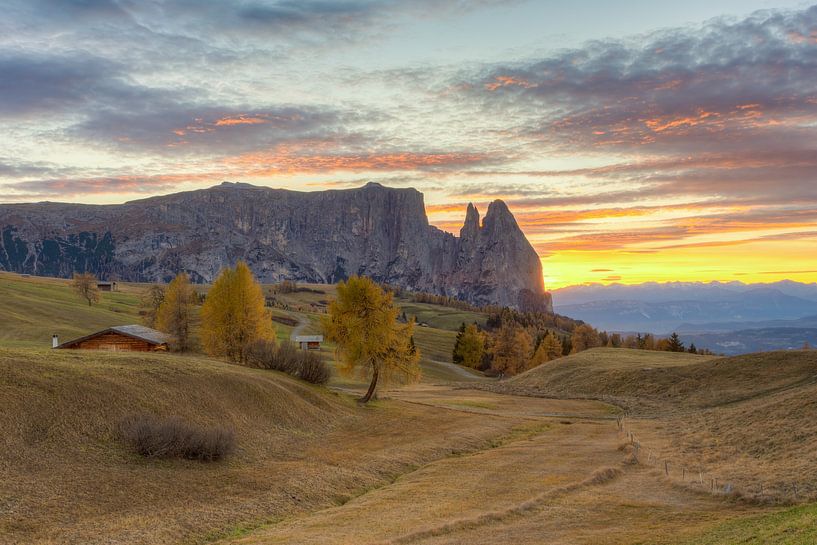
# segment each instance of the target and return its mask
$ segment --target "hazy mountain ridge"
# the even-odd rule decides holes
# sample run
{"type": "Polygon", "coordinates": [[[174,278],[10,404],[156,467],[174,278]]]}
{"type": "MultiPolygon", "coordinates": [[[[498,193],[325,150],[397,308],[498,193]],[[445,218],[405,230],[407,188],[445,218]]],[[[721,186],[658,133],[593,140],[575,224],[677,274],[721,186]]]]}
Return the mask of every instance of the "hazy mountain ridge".
{"type": "Polygon", "coordinates": [[[662,334],[677,330],[681,324],[729,322],[736,323],[766,320],[787,320],[800,318],[817,313],[817,302],[786,295],[778,290],[764,288],[749,290],[739,294],[731,293],[719,299],[682,300],[655,302],[632,300],[603,300],[571,305],[555,305],[557,312],[590,322],[599,328],[616,331],[646,331],[662,334]]]}
{"type": "Polygon", "coordinates": [[[718,353],[737,354],[755,351],[800,348],[806,342],[813,343],[817,337],[817,285],[786,280],[772,283],[710,282],[649,283],[637,285],[594,285],[569,287],[554,291],[555,308],[557,312],[590,322],[596,327],[612,331],[633,332],[648,332],[664,335],[676,330],[687,345],[693,343],[700,348],[708,348],[718,353]]]}
{"type": "Polygon", "coordinates": [[[727,282],[668,282],[664,283],[652,282],[631,285],[617,284],[604,285],[600,284],[578,285],[552,290],[555,305],[559,306],[574,305],[597,301],[631,300],[630,301],[656,302],[709,299],[721,300],[739,296],[750,290],[763,289],[773,289],[790,296],[817,302],[817,283],[802,283],[788,280],[766,283],[745,283],[737,281],[727,282]]]}
{"type": "Polygon", "coordinates": [[[551,311],[550,298],[544,290],[541,262],[503,201],[493,201],[481,223],[476,208],[469,205],[459,238],[428,224],[422,193],[415,190],[388,188],[372,183],[358,189],[302,192],[225,182],[212,188],[138,200],[119,205],[85,205],[54,203],[0,205],[0,270],[42,275],[68,277],[75,271],[92,271],[101,277],[137,281],[167,281],[180,271],[187,271],[196,282],[212,281],[221,268],[243,258],[263,283],[291,279],[307,282],[332,283],[357,273],[409,289],[453,296],[479,305],[494,304],[551,311]]]}

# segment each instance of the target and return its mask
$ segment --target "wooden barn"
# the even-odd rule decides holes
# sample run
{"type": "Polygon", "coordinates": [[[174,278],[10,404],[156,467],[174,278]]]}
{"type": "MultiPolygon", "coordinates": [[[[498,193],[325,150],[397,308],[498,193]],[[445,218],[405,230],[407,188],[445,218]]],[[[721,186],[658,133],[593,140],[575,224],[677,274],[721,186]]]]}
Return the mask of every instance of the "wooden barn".
{"type": "Polygon", "coordinates": [[[111,327],[74,340],[59,344],[57,336],[53,338],[52,347],[58,349],[72,349],[151,352],[156,351],[167,351],[169,339],[167,335],[159,331],[140,325],[124,325],[111,327]]]}
{"type": "Polygon", "coordinates": [[[117,283],[114,281],[97,281],[97,287],[99,291],[110,292],[114,291],[118,291],[117,287],[117,283]]]}

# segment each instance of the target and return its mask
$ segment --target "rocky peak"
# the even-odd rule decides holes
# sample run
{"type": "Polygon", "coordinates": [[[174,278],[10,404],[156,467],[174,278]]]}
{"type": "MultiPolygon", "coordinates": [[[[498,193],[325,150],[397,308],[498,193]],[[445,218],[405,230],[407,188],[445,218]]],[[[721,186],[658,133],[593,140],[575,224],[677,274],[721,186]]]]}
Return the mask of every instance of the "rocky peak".
{"type": "Polygon", "coordinates": [[[473,204],[469,202],[467,207],[465,221],[463,226],[460,231],[460,237],[463,239],[475,239],[479,233],[480,227],[480,219],[479,212],[473,204]]]}
{"type": "Polygon", "coordinates": [[[333,283],[357,273],[411,290],[454,296],[475,304],[539,308],[545,297],[540,260],[503,201],[492,202],[481,226],[478,209],[469,203],[459,238],[428,224],[421,192],[410,188],[394,189],[373,182],[356,189],[302,192],[228,182],[211,188],[140,200],[120,205],[87,206],[66,204],[0,205],[0,270],[34,274],[70,277],[74,271],[90,271],[104,279],[113,278],[142,282],[167,281],[184,270],[197,282],[211,282],[223,267],[245,259],[261,282],[270,283],[288,279],[306,282],[333,283]]]}

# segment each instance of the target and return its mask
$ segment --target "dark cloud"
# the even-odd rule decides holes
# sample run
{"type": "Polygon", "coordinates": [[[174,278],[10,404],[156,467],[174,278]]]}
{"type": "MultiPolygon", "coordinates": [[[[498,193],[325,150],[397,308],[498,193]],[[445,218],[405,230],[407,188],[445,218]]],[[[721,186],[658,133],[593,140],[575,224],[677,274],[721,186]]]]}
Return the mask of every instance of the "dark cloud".
{"type": "Polygon", "coordinates": [[[534,63],[495,67],[468,85],[491,106],[528,108],[528,124],[518,128],[520,134],[543,139],[555,145],[626,148],[634,146],[706,149],[715,140],[721,148],[731,145],[740,148],[756,140],[795,140],[810,128],[798,117],[817,115],[817,41],[812,38],[817,27],[817,6],[798,12],[760,12],[742,21],[715,20],[701,27],[663,31],[631,42],[600,41],[534,63]]]}

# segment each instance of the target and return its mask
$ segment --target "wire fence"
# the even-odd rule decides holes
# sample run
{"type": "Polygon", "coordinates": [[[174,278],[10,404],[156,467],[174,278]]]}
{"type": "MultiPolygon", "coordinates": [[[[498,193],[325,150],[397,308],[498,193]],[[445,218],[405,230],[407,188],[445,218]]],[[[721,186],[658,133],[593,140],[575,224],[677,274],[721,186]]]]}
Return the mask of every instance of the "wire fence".
{"type": "Polygon", "coordinates": [[[680,477],[682,483],[697,487],[714,495],[741,497],[761,502],[785,502],[794,503],[810,499],[805,492],[809,489],[795,482],[789,484],[777,482],[774,487],[764,486],[764,482],[759,480],[753,485],[738,488],[731,480],[725,479],[710,471],[705,470],[703,465],[692,467],[686,463],[677,461],[662,455],[662,450],[642,445],[641,441],[632,429],[628,427],[626,417],[620,416],[616,418],[616,423],[619,433],[623,435],[631,449],[634,463],[642,464],[663,470],[664,476],[671,479],[680,477]]]}

